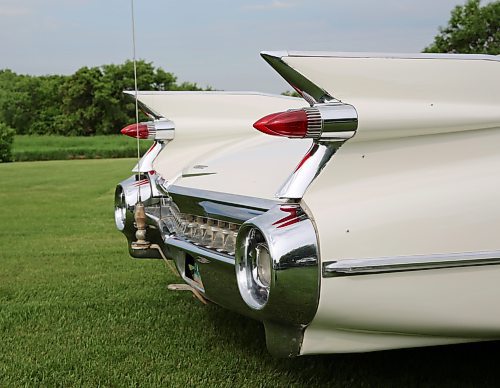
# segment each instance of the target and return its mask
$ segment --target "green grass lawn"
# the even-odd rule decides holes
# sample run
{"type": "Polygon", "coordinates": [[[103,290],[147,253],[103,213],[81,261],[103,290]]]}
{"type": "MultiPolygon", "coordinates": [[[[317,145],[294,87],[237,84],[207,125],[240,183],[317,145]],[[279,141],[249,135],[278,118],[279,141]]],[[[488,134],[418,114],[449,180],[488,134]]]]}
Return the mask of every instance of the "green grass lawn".
{"type": "MultiPolygon", "coordinates": [[[[137,155],[136,146],[136,139],[121,135],[91,136],[92,137],[72,136],[26,135],[15,135],[12,151],[14,160],[15,161],[54,160],[77,159],[116,158],[134,157],[137,155]]],[[[140,140],[141,156],[150,146],[153,141],[145,140],[140,140]]]]}
{"type": "Polygon", "coordinates": [[[191,386],[227,387],[324,386],[342,387],[359,386],[497,386],[500,378],[496,355],[500,352],[500,342],[362,354],[313,356],[288,360],[274,359],[267,353],[262,325],[213,305],[204,306],[187,293],[167,291],[167,284],[179,281],[159,260],[135,260],[128,257],[125,239],[114,227],[112,202],[115,183],[128,176],[134,163],[132,159],[12,163],[0,165],[0,387],[29,386],[191,386]]]}

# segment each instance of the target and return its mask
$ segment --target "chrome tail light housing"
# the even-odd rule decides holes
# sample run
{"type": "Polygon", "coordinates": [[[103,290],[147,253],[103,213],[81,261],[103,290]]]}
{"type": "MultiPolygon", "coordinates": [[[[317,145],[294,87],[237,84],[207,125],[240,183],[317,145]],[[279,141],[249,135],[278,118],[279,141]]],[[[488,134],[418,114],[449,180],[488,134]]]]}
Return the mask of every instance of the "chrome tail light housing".
{"type": "Polygon", "coordinates": [[[299,109],[294,109],[283,112],[273,113],[262,118],[253,124],[254,128],[266,134],[274,136],[282,136],[292,138],[311,138],[317,141],[344,141],[349,139],[355,135],[358,125],[358,117],[356,109],[351,105],[339,102],[328,102],[330,103],[315,104],[310,107],[299,109]]]}

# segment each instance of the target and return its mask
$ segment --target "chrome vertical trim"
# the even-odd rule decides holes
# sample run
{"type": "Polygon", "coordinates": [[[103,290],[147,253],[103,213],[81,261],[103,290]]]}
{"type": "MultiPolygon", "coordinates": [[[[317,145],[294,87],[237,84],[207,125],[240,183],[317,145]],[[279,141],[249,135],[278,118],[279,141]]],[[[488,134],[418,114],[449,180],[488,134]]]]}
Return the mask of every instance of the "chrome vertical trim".
{"type": "Polygon", "coordinates": [[[297,199],[302,197],[309,186],[312,182],[319,174],[340,146],[355,135],[358,125],[358,117],[356,109],[352,105],[336,102],[337,103],[315,104],[308,108],[304,108],[307,118],[308,123],[306,137],[313,138],[314,143],[293,172],[288,178],[275,195],[278,198],[282,198],[297,199]]]}
{"type": "Polygon", "coordinates": [[[275,195],[275,197],[283,199],[300,199],[314,179],[317,177],[328,162],[342,144],[342,142],[314,142],[309,150],[291,175],[287,179],[275,195]]]}
{"type": "Polygon", "coordinates": [[[137,172],[146,173],[154,170],[153,163],[156,158],[159,154],[165,147],[169,142],[168,140],[162,141],[155,141],[148,151],[144,154],[140,161],[140,166],[141,170],[139,172],[138,168],[139,164],[136,164],[132,170],[132,172],[137,172]]]}

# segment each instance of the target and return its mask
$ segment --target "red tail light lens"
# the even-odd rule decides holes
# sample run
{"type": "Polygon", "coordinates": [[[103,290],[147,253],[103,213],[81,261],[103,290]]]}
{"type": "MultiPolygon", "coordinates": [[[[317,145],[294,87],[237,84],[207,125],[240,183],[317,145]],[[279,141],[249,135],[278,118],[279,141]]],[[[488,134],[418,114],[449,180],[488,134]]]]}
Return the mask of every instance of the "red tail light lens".
{"type": "Polygon", "coordinates": [[[121,132],[124,135],[129,136],[135,138],[144,139],[148,139],[149,135],[149,132],[148,123],[139,123],[138,125],[135,123],[127,126],[122,129],[121,132]]]}
{"type": "Polygon", "coordinates": [[[308,118],[305,110],[294,110],[270,114],[260,119],[253,124],[254,128],[266,134],[277,136],[283,136],[293,138],[302,138],[306,136],[308,127],[308,118]]]}
{"type": "Polygon", "coordinates": [[[356,132],[358,124],[358,117],[355,108],[351,105],[338,102],[316,104],[310,107],[305,107],[301,109],[275,113],[268,115],[255,122],[253,126],[258,130],[264,133],[275,136],[282,136],[292,138],[311,138],[316,140],[331,141],[344,141],[351,138],[356,132]]]}

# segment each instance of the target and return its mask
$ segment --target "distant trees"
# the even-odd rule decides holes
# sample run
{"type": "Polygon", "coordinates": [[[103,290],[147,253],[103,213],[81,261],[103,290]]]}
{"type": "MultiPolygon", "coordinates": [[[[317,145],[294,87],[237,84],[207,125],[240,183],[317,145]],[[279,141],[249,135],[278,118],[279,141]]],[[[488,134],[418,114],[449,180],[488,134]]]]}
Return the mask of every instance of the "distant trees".
{"type": "Polygon", "coordinates": [[[423,50],[424,52],[431,53],[478,53],[495,55],[500,54],[500,1],[493,1],[481,7],[480,0],[479,0],[469,0],[462,6],[457,6],[452,10],[450,19],[447,26],[440,28],[440,32],[434,39],[433,43],[423,50]]]}
{"type": "Polygon", "coordinates": [[[11,149],[14,135],[15,131],[13,129],[2,123],[0,123],[0,162],[8,162],[12,160],[12,156],[11,149]]]}
{"type": "MultiPolygon", "coordinates": [[[[134,90],[133,62],[128,61],[120,65],[105,65],[98,67],[83,67],[70,76],[51,75],[43,76],[18,75],[10,70],[0,70],[0,122],[16,130],[16,134],[46,134],[77,135],[114,134],[125,125],[136,119],[133,100],[123,94],[123,90],[134,90]]],[[[186,82],[177,85],[177,79],[173,74],[154,67],[151,63],[140,60],[137,64],[138,86],[139,90],[202,90],[197,84],[186,82]]]]}

